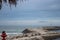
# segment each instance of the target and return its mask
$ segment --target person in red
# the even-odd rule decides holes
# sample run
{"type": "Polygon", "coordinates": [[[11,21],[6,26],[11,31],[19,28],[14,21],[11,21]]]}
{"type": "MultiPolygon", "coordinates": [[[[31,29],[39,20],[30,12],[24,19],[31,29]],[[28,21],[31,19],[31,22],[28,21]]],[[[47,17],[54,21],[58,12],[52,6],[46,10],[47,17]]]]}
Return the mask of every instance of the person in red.
{"type": "Polygon", "coordinates": [[[4,38],[8,36],[6,35],[5,31],[3,31],[1,36],[2,38],[2,40],[6,40],[6,38],[4,38]]]}

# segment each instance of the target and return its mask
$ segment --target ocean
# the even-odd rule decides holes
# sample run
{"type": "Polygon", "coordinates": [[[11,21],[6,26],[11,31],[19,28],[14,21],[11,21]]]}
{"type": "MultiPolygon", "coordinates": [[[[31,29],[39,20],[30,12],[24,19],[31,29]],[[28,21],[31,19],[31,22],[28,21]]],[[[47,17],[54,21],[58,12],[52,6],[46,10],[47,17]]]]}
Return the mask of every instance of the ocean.
{"type": "Polygon", "coordinates": [[[6,31],[6,33],[10,35],[11,34],[21,34],[23,30],[25,30],[27,28],[39,28],[41,26],[0,26],[0,33],[1,35],[2,31],[6,31]]]}

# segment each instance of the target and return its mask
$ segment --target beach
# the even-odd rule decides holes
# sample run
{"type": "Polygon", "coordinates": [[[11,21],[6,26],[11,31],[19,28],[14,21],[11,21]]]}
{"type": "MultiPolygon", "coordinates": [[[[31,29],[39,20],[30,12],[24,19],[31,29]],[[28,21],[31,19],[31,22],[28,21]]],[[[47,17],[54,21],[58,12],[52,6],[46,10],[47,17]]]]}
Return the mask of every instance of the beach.
{"type": "MultiPolygon", "coordinates": [[[[9,35],[8,33],[8,37],[7,35],[6,40],[60,40],[60,32],[58,31],[57,33],[56,30],[60,30],[60,27],[44,27],[42,28],[27,28],[20,33],[22,34],[15,34],[9,35]]],[[[2,39],[0,36],[0,40],[2,39]]]]}

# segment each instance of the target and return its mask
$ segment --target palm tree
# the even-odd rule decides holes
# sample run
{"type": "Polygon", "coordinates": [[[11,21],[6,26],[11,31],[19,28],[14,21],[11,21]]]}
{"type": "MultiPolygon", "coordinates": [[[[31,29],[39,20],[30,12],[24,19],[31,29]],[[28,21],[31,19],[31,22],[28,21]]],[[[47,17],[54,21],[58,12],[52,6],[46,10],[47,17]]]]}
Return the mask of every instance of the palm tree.
{"type": "Polygon", "coordinates": [[[0,0],[0,11],[2,7],[2,0],[0,0]]]}

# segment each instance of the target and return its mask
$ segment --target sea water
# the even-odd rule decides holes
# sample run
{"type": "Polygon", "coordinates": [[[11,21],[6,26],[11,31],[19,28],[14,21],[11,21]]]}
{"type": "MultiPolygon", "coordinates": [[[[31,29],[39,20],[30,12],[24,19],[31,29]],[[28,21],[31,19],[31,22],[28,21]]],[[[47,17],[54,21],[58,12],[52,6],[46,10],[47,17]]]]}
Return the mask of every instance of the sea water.
{"type": "Polygon", "coordinates": [[[22,33],[22,32],[25,28],[21,26],[0,26],[0,33],[2,33],[2,31],[6,31],[6,33],[11,34],[13,34],[22,33]]]}
{"type": "Polygon", "coordinates": [[[6,31],[6,33],[10,35],[11,34],[15,34],[13,35],[17,34],[21,34],[23,30],[25,30],[27,28],[39,28],[41,26],[31,26],[27,25],[29,26],[0,26],[0,33],[1,35],[2,31],[6,31]]]}

